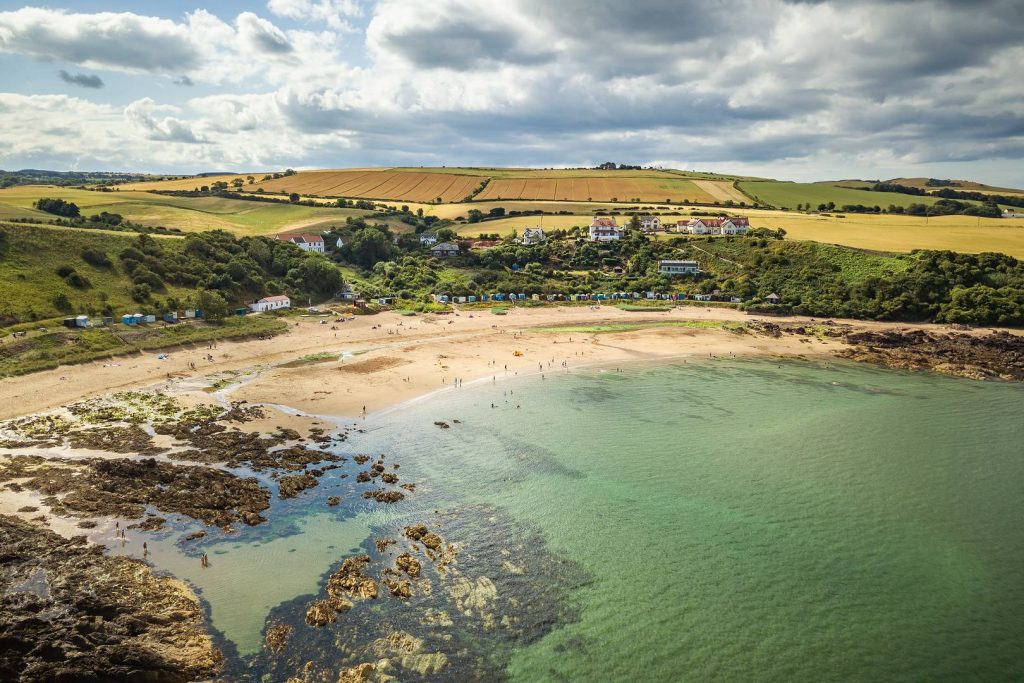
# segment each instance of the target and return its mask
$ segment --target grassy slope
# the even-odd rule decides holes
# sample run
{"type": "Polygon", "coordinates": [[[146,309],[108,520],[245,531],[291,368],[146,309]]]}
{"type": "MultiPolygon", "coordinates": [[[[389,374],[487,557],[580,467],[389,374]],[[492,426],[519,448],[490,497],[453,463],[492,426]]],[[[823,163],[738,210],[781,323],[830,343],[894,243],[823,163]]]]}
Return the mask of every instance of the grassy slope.
{"type": "Polygon", "coordinates": [[[777,207],[793,209],[799,204],[809,203],[814,207],[832,200],[838,207],[847,204],[861,204],[867,206],[879,205],[883,208],[891,204],[905,207],[913,203],[934,204],[938,198],[891,193],[874,192],[822,183],[798,183],[775,181],[763,181],[747,182],[739,182],[740,189],[750,195],[777,207]]]}
{"type": "MultiPolygon", "coordinates": [[[[13,314],[22,319],[30,318],[33,311],[38,319],[64,315],[52,305],[54,297],[61,292],[65,293],[73,304],[76,313],[97,311],[103,307],[101,294],[105,293],[114,309],[124,311],[138,307],[127,294],[132,282],[120,268],[116,254],[131,244],[132,234],[11,224],[1,224],[0,228],[7,236],[7,246],[0,255],[0,315],[13,314]],[[92,286],[86,289],[75,289],[54,272],[62,265],[70,265],[91,282],[92,286]],[[85,262],[80,255],[84,248],[95,248],[107,253],[114,265],[110,268],[97,268],[85,262]]],[[[184,297],[189,291],[169,286],[166,293],[156,293],[161,298],[168,295],[184,297]]],[[[166,245],[176,244],[179,240],[168,238],[166,245]]]]}
{"type": "Polygon", "coordinates": [[[60,327],[41,332],[32,332],[28,337],[6,340],[0,350],[0,377],[20,375],[53,368],[63,365],[105,359],[127,354],[219,339],[239,338],[260,335],[274,335],[286,332],[289,326],[272,314],[229,318],[219,323],[198,322],[167,324],[161,322],[131,328],[118,324],[108,328],[73,330],[60,327]]]}
{"type": "Polygon", "coordinates": [[[87,214],[106,211],[123,215],[126,219],[146,225],[172,227],[188,232],[222,229],[241,235],[261,235],[300,229],[317,230],[332,225],[343,225],[347,216],[367,215],[364,210],[312,207],[288,204],[266,203],[215,197],[175,197],[135,191],[99,192],[49,186],[20,186],[0,190],[0,218],[49,216],[31,208],[33,203],[41,197],[58,197],[75,203],[87,214]]]}

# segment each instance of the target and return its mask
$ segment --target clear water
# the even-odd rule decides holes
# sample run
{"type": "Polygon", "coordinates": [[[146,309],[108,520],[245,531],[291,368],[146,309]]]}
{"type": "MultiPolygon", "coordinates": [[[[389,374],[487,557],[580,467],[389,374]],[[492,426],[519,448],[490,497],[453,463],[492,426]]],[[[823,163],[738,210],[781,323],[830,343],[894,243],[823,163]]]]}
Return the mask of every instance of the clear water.
{"type": "Polygon", "coordinates": [[[346,444],[346,452],[388,453],[389,462],[400,461],[403,479],[420,482],[417,493],[397,506],[326,509],[322,499],[354,485],[328,476],[318,489],[271,511],[276,523],[205,545],[214,566],[208,571],[170,542],[155,541],[154,563],[196,583],[209,606],[213,624],[246,655],[259,649],[263,620],[274,604],[318,590],[322,573],[371,538],[373,529],[407,516],[468,503],[494,504],[525,526],[539,530],[547,549],[586,568],[592,579],[566,596],[577,609],[575,620],[553,625],[542,639],[513,648],[505,672],[512,680],[1021,680],[1024,665],[1024,387],[891,372],[860,365],[734,360],[558,374],[466,387],[367,421],[367,432],[346,444]],[[434,420],[462,421],[443,431],[434,420]]]}

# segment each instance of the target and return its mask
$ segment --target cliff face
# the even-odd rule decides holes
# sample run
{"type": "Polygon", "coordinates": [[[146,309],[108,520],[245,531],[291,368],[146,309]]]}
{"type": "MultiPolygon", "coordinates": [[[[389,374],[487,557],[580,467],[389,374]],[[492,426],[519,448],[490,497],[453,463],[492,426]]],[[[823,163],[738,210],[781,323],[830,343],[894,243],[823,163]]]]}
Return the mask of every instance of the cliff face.
{"type": "Polygon", "coordinates": [[[10,517],[0,515],[0,681],[145,681],[177,683],[215,675],[223,660],[203,626],[203,616],[198,600],[181,581],[155,576],[146,564],[129,558],[104,556],[100,547],[86,544],[84,537],[69,539],[10,517]]]}

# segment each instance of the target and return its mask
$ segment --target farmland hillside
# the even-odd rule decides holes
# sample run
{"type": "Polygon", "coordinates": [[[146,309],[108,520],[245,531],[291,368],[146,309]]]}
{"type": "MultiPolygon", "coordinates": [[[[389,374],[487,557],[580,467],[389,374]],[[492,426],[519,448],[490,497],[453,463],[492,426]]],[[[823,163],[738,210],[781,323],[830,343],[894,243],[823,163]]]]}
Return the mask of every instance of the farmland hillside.
{"type": "Polygon", "coordinates": [[[140,191],[101,192],[64,187],[24,185],[0,190],[0,219],[30,218],[40,220],[56,218],[32,207],[41,198],[59,198],[76,204],[84,214],[112,213],[120,215],[126,220],[146,226],[162,226],[187,232],[221,229],[240,235],[261,235],[302,229],[315,230],[345,223],[346,218],[366,215],[369,211],[345,208],[315,207],[285,203],[254,202],[215,196],[193,197],[170,196],[140,191]]]}
{"type": "Polygon", "coordinates": [[[220,182],[229,184],[240,182],[238,189],[249,192],[289,195],[293,193],[305,197],[336,197],[426,203],[449,203],[470,200],[524,200],[626,202],[636,201],[710,204],[727,202],[746,203],[751,199],[734,186],[740,177],[705,173],[659,170],[551,169],[396,168],[392,169],[348,169],[290,172],[286,174],[247,174],[199,177],[122,185],[123,190],[191,191],[220,182]]]}

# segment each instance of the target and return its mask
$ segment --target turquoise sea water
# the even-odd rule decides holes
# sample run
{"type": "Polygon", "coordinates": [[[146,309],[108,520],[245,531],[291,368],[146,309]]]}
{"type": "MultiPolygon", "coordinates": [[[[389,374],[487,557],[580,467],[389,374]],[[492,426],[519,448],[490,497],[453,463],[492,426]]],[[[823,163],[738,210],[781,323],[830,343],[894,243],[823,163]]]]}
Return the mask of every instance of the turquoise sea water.
{"type": "MultiPolygon", "coordinates": [[[[213,624],[246,655],[259,649],[264,617],[277,603],[321,590],[321,575],[374,537],[375,529],[461,506],[489,505],[532,534],[531,542],[587,574],[557,597],[572,608],[530,638],[503,644],[502,673],[515,681],[842,680],[1021,680],[1024,669],[1024,387],[897,372],[849,364],[733,360],[573,372],[466,387],[365,421],[366,432],[346,443],[345,452],[384,453],[419,490],[399,505],[326,509],[322,499],[353,485],[328,474],[319,488],[270,511],[277,523],[206,544],[216,571],[203,571],[177,546],[159,543],[154,562],[197,584],[209,606],[213,624]]],[[[474,530],[475,543],[501,545],[507,540],[485,524],[474,530]]]]}

